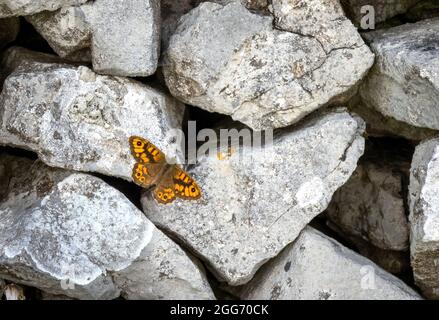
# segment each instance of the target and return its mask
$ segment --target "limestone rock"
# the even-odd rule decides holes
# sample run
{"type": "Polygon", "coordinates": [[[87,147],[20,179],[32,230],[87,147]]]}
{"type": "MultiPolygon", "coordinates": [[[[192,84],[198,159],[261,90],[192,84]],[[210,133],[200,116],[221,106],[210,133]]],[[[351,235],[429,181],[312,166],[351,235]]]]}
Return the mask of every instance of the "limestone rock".
{"type": "Polygon", "coordinates": [[[60,56],[66,58],[84,60],[91,59],[95,71],[99,73],[124,76],[148,76],[154,73],[157,67],[160,45],[160,5],[159,0],[134,0],[124,1],[99,0],[90,2],[78,7],[67,7],[54,12],[45,12],[31,16],[27,18],[60,56]],[[87,53],[90,47],[91,54],[87,53]]]}
{"type": "Polygon", "coordinates": [[[350,97],[356,85],[373,63],[373,55],[364,43],[354,27],[344,15],[339,5],[324,6],[322,0],[314,0],[299,8],[286,1],[275,0],[273,4],[275,29],[273,25],[273,17],[250,12],[237,0],[224,5],[208,2],[202,3],[179,20],[179,24],[169,43],[165,56],[163,71],[167,85],[174,96],[187,103],[210,111],[231,115],[233,119],[240,121],[257,130],[268,128],[284,127],[296,122],[311,112],[325,105],[339,103],[350,97]]]}
{"type": "Polygon", "coordinates": [[[385,116],[381,113],[363,102],[359,96],[356,96],[350,101],[348,106],[351,111],[359,115],[366,123],[366,131],[368,136],[379,137],[402,137],[408,140],[418,141],[435,136],[438,132],[432,129],[416,127],[412,126],[405,122],[399,121],[391,117],[385,116]]]}
{"type": "MultiPolygon", "coordinates": [[[[256,12],[260,14],[268,14],[270,11],[269,6],[270,8],[271,1],[269,0],[237,0],[240,1],[243,6],[252,11],[256,12]]],[[[222,5],[226,5],[233,2],[238,1],[236,0],[203,0],[198,2],[212,2],[217,3],[222,5]]]]}
{"type": "Polygon", "coordinates": [[[386,272],[369,260],[346,248],[336,241],[308,226],[295,241],[283,250],[281,254],[271,261],[264,265],[251,282],[247,284],[242,292],[242,299],[263,299],[279,300],[296,299],[305,300],[309,299],[314,300],[415,300],[422,299],[417,293],[397,278],[386,272]]]}
{"type": "Polygon", "coordinates": [[[86,2],[88,0],[2,0],[0,4],[0,18],[15,16],[21,16],[28,15],[36,13],[43,11],[53,11],[66,6],[78,5],[86,2]]]}
{"type": "Polygon", "coordinates": [[[7,191],[0,204],[0,274],[2,278],[38,288],[49,293],[83,299],[106,299],[117,298],[120,294],[129,299],[205,299],[214,298],[203,274],[180,248],[160,231],[122,194],[98,178],[88,175],[48,167],[39,161],[35,162],[26,159],[16,158],[2,154],[0,158],[0,168],[3,168],[3,177],[9,181],[7,191]]]}
{"type": "Polygon", "coordinates": [[[122,296],[127,299],[172,299],[185,300],[216,299],[204,274],[204,269],[194,258],[190,257],[179,247],[159,230],[154,227],[154,234],[151,241],[138,258],[128,267],[122,271],[114,273],[113,278],[117,286],[122,289],[122,296]]]}
{"type": "Polygon", "coordinates": [[[178,1],[172,0],[161,0],[160,7],[161,5],[161,41],[162,43],[161,47],[163,51],[168,47],[169,39],[175,31],[177,27],[179,19],[185,14],[197,6],[203,0],[182,0],[178,1]]]}
{"type": "Polygon", "coordinates": [[[410,241],[411,261],[416,283],[427,297],[439,299],[439,201],[438,197],[439,189],[439,139],[435,138],[423,142],[417,146],[413,157],[411,169],[409,192],[410,219],[411,227],[411,237],[410,241]]]}
{"type": "Polygon", "coordinates": [[[37,153],[42,161],[49,165],[68,169],[97,172],[130,180],[132,168],[135,162],[131,155],[128,140],[131,135],[137,135],[147,138],[171,158],[178,158],[176,142],[168,137],[169,129],[180,128],[184,110],[184,106],[171,97],[158,90],[135,81],[124,78],[98,75],[86,67],[40,62],[25,59],[5,81],[0,99],[0,144],[25,148],[37,153]]]}
{"type": "Polygon", "coordinates": [[[120,2],[111,0],[99,0],[84,8],[85,16],[92,28],[92,55],[93,69],[99,73],[126,76],[147,76],[152,74],[156,71],[159,54],[160,36],[160,0],[133,0],[120,2]]]}
{"type": "MultiPolygon", "coordinates": [[[[180,18],[203,2],[212,2],[225,5],[236,0],[181,0],[177,1],[173,0],[161,0],[161,30],[162,50],[166,50],[170,38],[176,29],[180,18]]],[[[241,0],[242,5],[243,5],[250,10],[254,10],[258,12],[268,12],[268,0],[241,0]]]]}
{"type": "Polygon", "coordinates": [[[390,117],[416,127],[439,130],[439,114],[437,106],[439,99],[439,75],[437,71],[439,67],[439,47],[438,43],[439,25],[439,18],[427,20],[413,24],[407,24],[397,27],[365,34],[377,58],[375,64],[361,86],[360,91],[363,101],[370,107],[380,112],[385,116],[390,117]]]}
{"type": "Polygon", "coordinates": [[[365,153],[360,160],[356,170],[346,184],[336,191],[324,217],[328,220],[323,222],[337,233],[339,238],[362,255],[370,259],[390,273],[406,275],[409,271],[410,261],[408,249],[409,239],[407,192],[411,159],[414,149],[413,145],[402,139],[384,139],[368,138],[365,153]]]}
{"type": "Polygon", "coordinates": [[[4,53],[2,57],[0,68],[0,83],[2,87],[5,79],[21,64],[27,61],[30,61],[46,63],[68,63],[59,57],[49,54],[34,51],[21,47],[14,46],[7,49],[4,53]]]}
{"type": "Polygon", "coordinates": [[[233,285],[239,285],[249,281],[256,271],[264,262],[278,254],[288,243],[292,242],[309,222],[326,208],[335,190],[345,183],[355,168],[358,158],[363,154],[364,140],[362,136],[364,128],[363,122],[358,117],[353,117],[343,110],[336,110],[308,120],[300,126],[280,133],[275,137],[272,145],[261,149],[243,146],[223,158],[215,154],[199,159],[199,164],[189,171],[202,189],[202,197],[196,201],[183,201],[177,200],[165,206],[157,203],[147,191],[142,198],[143,209],[148,218],[161,228],[169,231],[205,260],[217,277],[233,285]]]}
{"type": "Polygon", "coordinates": [[[27,21],[31,23],[35,28],[46,40],[51,47],[60,57],[75,60],[81,60],[86,62],[92,59],[90,50],[91,42],[91,27],[86,20],[82,7],[71,6],[52,12],[46,11],[26,17],[27,21]]]}

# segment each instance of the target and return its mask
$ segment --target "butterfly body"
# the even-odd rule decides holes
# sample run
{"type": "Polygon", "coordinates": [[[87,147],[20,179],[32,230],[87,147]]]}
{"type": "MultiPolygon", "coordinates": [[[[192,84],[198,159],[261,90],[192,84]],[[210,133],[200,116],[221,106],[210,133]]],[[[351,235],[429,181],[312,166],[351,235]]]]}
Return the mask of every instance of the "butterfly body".
{"type": "Polygon", "coordinates": [[[194,180],[179,166],[175,164],[171,165],[166,162],[165,155],[154,145],[144,138],[136,136],[131,136],[129,140],[132,155],[136,159],[136,163],[133,168],[132,177],[134,182],[140,186],[146,188],[154,186],[153,194],[156,200],[160,203],[166,204],[174,201],[177,197],[186,200],[195,200],[201,197],[201,190],[194,180]]]}

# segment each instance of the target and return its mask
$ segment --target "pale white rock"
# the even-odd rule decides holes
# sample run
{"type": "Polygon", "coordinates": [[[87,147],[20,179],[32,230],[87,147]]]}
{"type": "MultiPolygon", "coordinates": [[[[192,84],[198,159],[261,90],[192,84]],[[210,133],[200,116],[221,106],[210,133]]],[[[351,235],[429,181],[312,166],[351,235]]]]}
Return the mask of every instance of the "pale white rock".
{"type": "Polygon", "coordinates": [[[148,218],[161,228],[170,232],[203,259],[220,280],[226,281],[232,285],[240,285],[250,280],[258,268],[265,262],[279,253],[286,245],[294,240],[305,226],[317,215],[325,210],[335,190],[345,183],[354,170],[358,159],[363,154],[364,142],[363,133],[364,125],[361,119],[352,116],[340,108],[331,112],[306,121],[301,126],[284,131],[275,136],[273,144],[261,149],[246,145],[223,156],[215,154],[199,158],[199,163],[189,171],[201,187],[202,197],[196,201],[185,201],[177,200],[167,205],[160,205],[154,200],[149,192],[145,192],[142,198],[143,209],[148,218]]]}
{"type": "Polygon", "coordinates": [[[357,168],[346,184],[336,191],[328,208],[325,213],[326,223],[342,239],[358,252],[376,263],[384,269],[395,274],[409,273],[410,257],[408,250],[409,240],[409,233],[407,195],[411,158],[415,147],[401,139],[369,139],[365,153],[359,162],[357,168]]]}
{"type": "Polygon", "coordinates": [[[364,43],[355,28],[343,14],[341,7],[336,3],[330,6],[325,6],[322,0],[314,0],[298,8],[285,1],[273,1],[274,21],[272,15],[263,15],[248,11],[240,1],[226,1],[224,5],[208,2],[203,3],[181,18],[164,55],[164,74],[167,85],[174,96],[187,103],[211,111],[231,115],[233,119],[240,121],[254,129],[275,128],[287,126],[298,121],[306,115],[322,106],[344,101],[351,96],[356,85],[373,63],[373,55],[364,43]]]}
{"type": "Polygon", "coordinates": [[[45,39],[51,47],[60,57],[75,60],[81,60],[86,62],[92,60],[90,49],[92,31],[81,6],[73,6],[63,8],[54,12],[46,11],[25,17],[45,39]]]}
{"type": "Polygon", "coordinates": [[[99,73],[124,76],[148,76],[154,73],[157,67],[160,47],[160,0],[131,0],[125,1],[97,0],[88,2],[81,6],[63,8],[55,12],[44,12],[27,17],[28,21],[33,24],[38,31],[48,42],[54,51],[62,57],[75,60],[92,61],[93,69],[99,73]]]}
{"type": "Polygon", "coordinates": [[[376,57],[376,62],[360,88],[360,93],[364,103],[369,107],[375,109],[385,116],[404,122],[412,126],[439,130],[439,114],[438,110],[439,92],[439,41],[439,18],[426,20],[413,24],[409,24],[365,34],[376,57]]]}
{"type": "Polygon", "coordinates": [[[47,167],[42,162],[0,155],[0,167],[4,168],[2,178],[8,180],[7,193],[0,205],[0,274],[2,278],[38,288],[48,293],[82,299],[106,299],[117,298],[120,294],[129,299],[210,299],[215,298],[202,272],[180,248],[160,231],[120,192],[94,176],[47,167]]]}
{"type": "Polygon", "coordinates": [[[36,13],[43,11],[53,11],[66,6],[78,5],[86,2],[88,0],[0,0],[0,18],[8,17],[13,16],[21,16],[28,15],[36,13]]]}
{"type": "MultiPolygon", "coordinates": [[[[178,25],[180,18],[203,2],[212,2],[225,5],[236,0],[181,0],[177,1],[173,0],[161,0],[161,32],[162,50],[164,50],[168,47],[169,39],[175,31],[178,25]]],[[[260,12],[267,12],[268,8],[268,0],[241,0],[241,2],[246,8],[260,12]]]]}
{"type": "Polygon", "coordinates": [[[359,115],[366,123],[366,131],[369,136],[378,137],[402,137],[408,140],[417,141],[436,136],[438,131],[426,128],[415,127],[405,122],[397,120],[391,117],[385,116],[375,109],[362,102],[360,96],[356,96],[349,101],[348,109],[359,115]]]}
{"type": "MultiPolygon", "coordinates": [[[[358,65],[353,67],[354,70],[364,68],[364,64],[368,65],[364,72],[368,69],[373,61],[373,56],[367,48],[358,32],[351,22],[345,16],[342,8],[338,0],[312,0],[308,1],[286,0],[272,0],[274,18],[274,22],[277,28],[311,38],[320,45],[328,56],[329,60],[339,59],[339,61],[332,61],[333,64],[353,63],[358,65]],[[350,55],[354,55],[348,61],[344,60],[350,55]],[[330,54],[340,51],[332,57],[330,54]]],[[[333,75],[333,81],[338,80],[337,75],[333,75]]],[[[351,75],[349,80],[352,81],[356,75],[351,75]]],[[[347,73],[342,76],[348,77],[347,73]]]]}
{"type": "Polygon", "coordinates": [[[19,65],[27,61],[30,61],[46,63],[65,63],[67,62],[57,56],[40,52],[33,51],[22,47],[12,46],[4,51],[1,59],[0,70],[0,88],[2,88],[5,80],[19,65]]]}
{"type": "Polygon", "coordinates": [[[373,16],[375,23],[376,24],[398,15],[404,13],[418,2],[421,0],[341,0],[341,4],[342,3],[347,14],[353,21],[357,26],[361,26],[361,22],[364,17],[368,14],[373,16]]]}
{"type": "Polygon", "coordinates": [[[435,138],[423,142],[417,146],[412,161],[409,190],[409,198],[411,233],[410,241],[411,262],[416,283],[427,297],[437,299],[439,298],[439,196],[439,139],[435,138]]]}
{"type": "Polygon", "coordinates": [[[125,78],[99,75],[86,67],[42,62],[35,62],[30,59],[23,59],[22,63],[9,76],[4,83],[0,99],[0,144],[25,148],[37,153],[42,161],[51,166],[84,171],[90,171],[131,180],[131,173],[135,161],[131,154],[128,140],[131,135],[139,135],[151,141],[169,157],[179,159],[178,149],[171,135],[171,129],[180,128],[184,110],[184,105],[158,90],[133,80],[125,78]]]}
{"type": "Polygon", "coordinates": [[[243,288],[241,295],[242,299],[279,300],[414,300],[422,299],[417,293],[397,278],[382,269],[369,260],[359,255],[311,227],[306,227],[295,242],[286,247],[279,255],[261,268],[252,281],[243,288]]]}
{"type": "Polygon", "coordinates": [[[341,187],[334,195],[327,211],[329,219],[349,235],[363,238],[378,248],[389,250],[402,251],[408,249],[409,235],[408,221],[405,210],[403,182],[408,180],[403,177],[408,176],[409,166],[401,167],[396,164],[384,163],[379,161],[362,160],[346,184],[341,187]]]}
{"type": "Polygon", "coordinates": [[[0,85],[2,86],[6,78],[21,64],[27,61],[30,61],[46,63],[66,63],[66,61],[57,56],[50,54],[39,52],[16,46],[12,46],[4,51],[1,61],[0,68],[0,85]]]}
{"type": "Polygon", "coordinates": [[[115,75],[128,76],[148,76],[154,73],[157,67],[160,45],[160,0],[131,0],[127,1],[97,0],[90,4],[86,4],[84,8],[85,16],[91,27],[92,35],[92,44],[91,44],[93,68],[96,72],[115,75]]]}
{"type": "Polygon", "coordinates": [[[154,227],[154,232],[150,242],[141,253],[140,257],[135,260],[129,267],[121,271],[112,273],[115,284],[122,290],[122,296],[127,299],[163,299],[167,300],[171,299],[184,300],[209,300],[216,299],[205,276],[204,269],[196,259],[190,256],[160,231],[154,227]]]}

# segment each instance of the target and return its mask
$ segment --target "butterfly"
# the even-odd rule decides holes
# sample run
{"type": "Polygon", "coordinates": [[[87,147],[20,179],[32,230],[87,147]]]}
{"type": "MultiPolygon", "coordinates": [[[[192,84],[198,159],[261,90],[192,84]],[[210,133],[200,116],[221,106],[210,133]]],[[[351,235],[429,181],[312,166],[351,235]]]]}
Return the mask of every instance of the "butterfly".
{"type": "Polygon", "coordinates": [[[131,152],[136,161],[132,171],[132,177],[134,182],[138,185],[145,188],[155,186],[153,193],[154,197],[159,203],[166,204],[173,202],[177,197],[187,200],[195,200],[201,198],[201,191],[194,179],[179,166],[175,164],[172,165],[167,163],[164,153],[160,151],[157,147],[146,139],[138,136],[130,136],[129,141],[131,152]]]}

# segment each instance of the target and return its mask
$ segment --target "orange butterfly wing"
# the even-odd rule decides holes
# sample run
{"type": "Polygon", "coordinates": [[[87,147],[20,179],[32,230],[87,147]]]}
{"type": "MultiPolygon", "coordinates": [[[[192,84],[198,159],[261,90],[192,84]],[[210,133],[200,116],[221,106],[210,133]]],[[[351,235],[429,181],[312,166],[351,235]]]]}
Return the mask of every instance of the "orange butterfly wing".
{"type": "Polygon", "coordinates": [[[154,184],[167,164],[165,159],[165,155],[154,145],[145,139],[137,136],[133,136],[129,138],[130,149],[133,156],[137,162],[133,167],[132,176],[134,182],[142,187],[148,187],[154,184]]]}
{"type": "Polygon", "coordinates": [[[173,176],[174,188],[176,196],[183,199],[191,200],[195,200],[201,198],[201,190],[193,178],[189,176],[190,175],[178,166],[176,164],[173,169],[173,176]]]}
{"type": "Polygon", "coordinates": [[[171,167],[165,172],[153,192],[153,194],[156,200],[160,203],[165,204],[173,202],[176,198],[176,195],[173,182],[172,175],[173,168],[171,167]]]}
{"type": "Polygon", "coordinates": [[[173,202],[178,197],[187,200],[195,200],[201,198],[201,190],[192,177],[177,165],[169,166],[166,161],[165,156],[158,148],[147,140],[137,136],[131,136],[129,140],[132,155],[136,159],[137,163],[133,166],[132,177],[134,182],[142,187],[149,187],[156,184],[153,194],[155,199],[160,203],[165,204],[173,202]]]}

